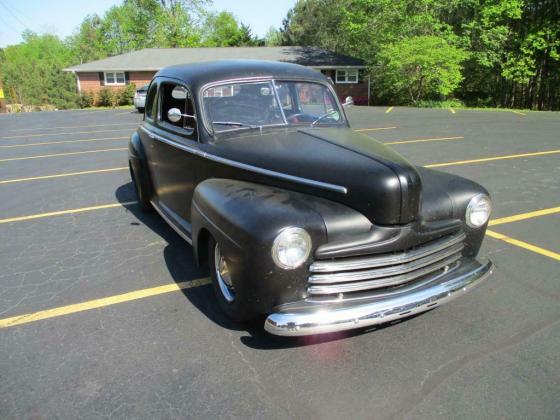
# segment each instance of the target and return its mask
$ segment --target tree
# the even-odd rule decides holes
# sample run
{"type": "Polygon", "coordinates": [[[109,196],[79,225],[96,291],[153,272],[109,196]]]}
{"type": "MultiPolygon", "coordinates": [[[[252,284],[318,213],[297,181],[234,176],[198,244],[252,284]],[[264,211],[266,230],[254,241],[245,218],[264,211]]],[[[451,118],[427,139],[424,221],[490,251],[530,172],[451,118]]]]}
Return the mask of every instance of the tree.
{"type": "Polygon", "coordinates": [[[264,44],[267,46],[278,46],[282,44],[282,34],[279,29],[276,28],[271,26],[265,35],[264,40],[264,44]]]}
{"type": "Polygon", "coordinates": [[[74,59],[68,46],[55,35],[39,35],[26,30],[22,35],[24,42],[20,44],[6,47],[4,51],[4,62],[2,63],[3,79],[7,96],[11,102],[27,105],[36,105],[51,104],[59,108],[66,108],[76,106],[77,100],[75,80],[71,74],[66,73],[61,70],[72,63],[74,59]]]}
{"type": "Polygon", "coordinates": [[[438,97],[450,95],[459,85],[463,78],[461,63],[469,56],[464,50],[448,43],[445,39],[434,36],[414,36],[386,46],[378,55],[380,66],[376,77],[386,94],[416,103],[423,99],[438,99],[438,97]]]}
{"type": "Polygon", "coordinates": [[[238,21],[232,13],[225,11],[218,13],[211,13],[207,15],[204,25],[205,32],[202,38],[202,45],[210,47],[255,46],[263,43],[252,35],[250,27],[238,21]]]}

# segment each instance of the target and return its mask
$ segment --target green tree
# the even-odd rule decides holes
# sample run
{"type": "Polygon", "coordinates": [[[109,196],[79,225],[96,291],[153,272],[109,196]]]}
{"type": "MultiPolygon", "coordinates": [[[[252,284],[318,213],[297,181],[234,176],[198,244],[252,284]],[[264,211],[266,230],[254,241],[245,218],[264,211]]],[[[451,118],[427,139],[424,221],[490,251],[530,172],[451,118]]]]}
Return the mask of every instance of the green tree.
{"type": "Polygon", "coordinates": [[[434,36],[414,36],[386,46],[378,55],[380,65],[376,77],[385,94],[389,94],[395,98],[399,98],[415,103],[423,99],[431,99],[450,95],[460,84],[463,78],[461,71],[461,64],[468,56],[467,52],[449,43],[444,39],[434,36]]]}
{"type": "Polygon", "coordinates": [[[267,46],[278,46],[282,44],[282,34],[279,29],[278,29],[274,27],[270,27],[265,35],[264,40],[264,44],[267,46]]]}
{"type": "Polygon", "coordinates": [[[207,17],[204,25],[206,29],[202,42],[205,46],[212,47],[221,47],[236,46],[239,40],[240,34],[239,24],[234,15],[229,12],[224,11],[219,13],[210,13],[207,17]]]}
{"type": "Polygon", "coordinates": [[[68,46],[55,35],[38,35],[27,30],[22,36],[24,41],[20,44],[9,46],[4,49],[5,58],[2,67],[4,87],[9,101],[26,105],[37,105],[50,104],[60,108],[69,108],[77,105],[76,85],[73,75],[63,72],[62,69],[71,64],[74,59],[68,46]]]}

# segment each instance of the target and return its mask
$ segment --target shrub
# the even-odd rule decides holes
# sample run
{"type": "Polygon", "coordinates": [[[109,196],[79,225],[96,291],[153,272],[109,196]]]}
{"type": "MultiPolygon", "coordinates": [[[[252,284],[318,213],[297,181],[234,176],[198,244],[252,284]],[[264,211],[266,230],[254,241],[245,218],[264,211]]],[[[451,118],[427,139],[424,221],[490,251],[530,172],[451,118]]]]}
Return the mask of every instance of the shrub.
{"type": "Polygon", "coordinates": [[[93,92],[89,91],[87,92],[83,92],[80,97],[80,103],[79,101],[80,108],[87,108],[93,106],[94,102],[94,97],[93,92]]]}
{"type": "Polygon", "coordinates": [[[133,103],[133,99],[136,91],[136,86],[133,82],[124,88],[119,90],[117,96],[118,101],[118,105],[130,105],[133,103]]]}
{"type": "Polygon", "coordinates": [[[465,107],[464,103],[457,99],[450,99],[448,100],[423,100],[416,103],[416,106],[422,108],[461,108],[465,107]]]}
{"type": "Polygon", "coordinates": [[[112,89],[108,87],[102,87],[98,93],[96,105],[101,106],[112,106],[113,104],[114,98],[114,94],[112,89]]]}

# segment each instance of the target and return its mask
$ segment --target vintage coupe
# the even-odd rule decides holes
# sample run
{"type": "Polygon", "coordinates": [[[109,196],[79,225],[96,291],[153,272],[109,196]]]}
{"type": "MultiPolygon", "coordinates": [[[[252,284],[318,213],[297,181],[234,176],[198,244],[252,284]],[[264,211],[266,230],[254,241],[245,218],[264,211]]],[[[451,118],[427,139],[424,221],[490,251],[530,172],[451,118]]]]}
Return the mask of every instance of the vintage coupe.
{"type": "Polygon", "coordinates": [[[270,62],[233,60],[166,67],[156,74],[148,89],[144,120],[129,141],[130,171],[140,205],[147,210],[153,208],[191,245],[198,263],[208,263],[218,304],[229,318],[241,322],[266,314],[265,329],[272,334],[290,336],[333,332],[384,323],[430,310],[468,291],[492,274],[492,262],[476,259],[489,219],[491,204],[487,190],[464,178],[416,166],[375,140],[352,130],[329,80],[317,71],[293,64],[270,62]]]}

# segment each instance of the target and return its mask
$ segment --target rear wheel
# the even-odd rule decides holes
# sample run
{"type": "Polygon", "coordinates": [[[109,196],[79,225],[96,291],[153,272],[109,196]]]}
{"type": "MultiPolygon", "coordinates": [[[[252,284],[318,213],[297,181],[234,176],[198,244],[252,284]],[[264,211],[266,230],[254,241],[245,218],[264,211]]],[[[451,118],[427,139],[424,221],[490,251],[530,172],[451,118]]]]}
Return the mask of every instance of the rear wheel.
{"type": "Polygon", "coordinates": [[[211,236],[208,242],[208,256],[210,272],[214,293],[221,310],[226,314],[226,316],[234,321],[242,323],[247,322],[255,318],[256,314],[248,309],[242,302],[240,298],[242,291],[235,285],[230,272],[227,260],[222,253],[220,246],[211,236]]]}
{"type": "Polygon", "coordinates": [[[138,204],[141,210],[147,212],[154,210],[150,202],[149,195],[143,186],[141,180],[132,168],[132,166],[129,162],[129,168],[131,177],[134,187],[138,201],[138,204]]]}

